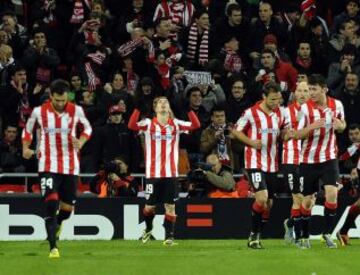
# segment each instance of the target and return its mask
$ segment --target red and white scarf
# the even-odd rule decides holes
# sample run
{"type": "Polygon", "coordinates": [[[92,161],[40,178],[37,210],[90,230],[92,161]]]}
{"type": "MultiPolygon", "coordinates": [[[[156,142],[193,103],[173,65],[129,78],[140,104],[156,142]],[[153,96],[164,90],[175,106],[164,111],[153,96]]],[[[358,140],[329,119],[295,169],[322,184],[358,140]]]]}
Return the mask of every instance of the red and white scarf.
{"type": "MultiPolygon", "coordinates": [[[[129,55],[139,47],[144,45],[143,41],[140,37],[139,39],[132,40],[120,46],[117,50],[121,57],[125,57],[129,55]]],[[[147,47],[148,51],[148,62],[154,62],[155,58],[155,50],[152,42],[150,42],[147,47]]]]}
{"type": "Polygon", "coordinates": [[[156,9],[153,20],[156,21],[156,19],[163,17],[167,17],[171,18],[173,24],[187,27],[190,26],[192,17],[194,12],[194,8],[190,0],[186,1],[176,2],[176,3],[165,0],[162,0],[161,2],[156,9]]]}
{"type": "MultiPolygon", "coordinates": [[[[189,32],[188,41],[187,57],[190,61],[195,62],[195,56],[197,48],[198,42],[198,30],[196,22],[192,24],[189,32]]],[[[200,65],[204,65],[208,60],[208,44],[209,34],[208,30],[205,30],[202,35],[200,44],[198,62],[200,65]]]]}
{"type": "Polygon", "coordinates": [[[89,89],[90,91],[94,91],[98,85],[102,83],[95,73],[91,64],[92,63],[94,63],[101,66],[107,55],[99,51],[94,52],[96,53],[91,53],[86,56],[90,59],[90,61],[85,63],[85,71],[87,75],[88,79],[88,83],[89,89]]]}
{"type": "Polygon", "coordinates": [[[242,67],[242,61],[240,57],[235,51],[231,50],[227,50],[223,49],[223,50],[226,54],[224,62],[224,69],[229,72],[235,73],[239,73],[241,71],[242,67]]]}

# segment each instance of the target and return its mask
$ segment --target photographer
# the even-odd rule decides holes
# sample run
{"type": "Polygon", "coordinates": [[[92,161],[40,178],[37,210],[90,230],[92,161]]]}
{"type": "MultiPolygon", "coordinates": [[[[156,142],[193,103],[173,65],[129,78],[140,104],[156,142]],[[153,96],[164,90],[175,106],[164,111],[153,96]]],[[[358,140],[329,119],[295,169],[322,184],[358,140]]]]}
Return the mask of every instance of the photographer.
{"type": "Polygon", "coordinates": [[[205,189],[208,197],[211,198],[239,198],[237,191],[235,189],[235,180],[234,180],[231,168],[221,163],[221,161],[216,154],[209,154],[206,159],[206,163],[199,163],[197,170],[192,170],[189,174],[189,179],[195,184],[189,188],[189,196],[193,196],[196,195],[196,190],[198,189],[199,185],[205,189]]]}
{"type": "Polygon", "coordinates": [[[138,185],[134,178],[130,176],[127,164],[123,157],[116,157],[114,160],[104,165],[104,168],[97,173],[95,177],[91,180],[90,185],[90,190],[101,198],[106,197],[133,197],[137,196],[138,189],[138,185]]]}
{"type": "Polygon", "coordinates": [[[231,125],[226,124],[226,120],[225,109],[221,107],[217,106],[212,109],[211,114],[211,124],[207,128],[202,131],[200,145],[200,151],[205,154],[211,154],[213,153],[218,155],[221,162],[226,165],[231,165],[233,168],[233,164],[232,139],[234,138],[229,130],[231,129],[231,125]]]}

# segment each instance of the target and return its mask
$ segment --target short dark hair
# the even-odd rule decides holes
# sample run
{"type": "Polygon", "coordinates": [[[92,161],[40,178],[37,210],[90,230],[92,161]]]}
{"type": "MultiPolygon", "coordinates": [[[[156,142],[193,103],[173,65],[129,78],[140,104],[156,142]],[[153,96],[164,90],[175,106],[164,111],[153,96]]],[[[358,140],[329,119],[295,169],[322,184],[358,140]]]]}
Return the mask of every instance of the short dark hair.
{"type": "Polygon", "coordinates": [[[327,86],[326,80],[324,76],[320,74],[313,74],[308,77],[308,84],[311,85],[318,85],[322,87],[322,88],[326,88],[327,86]]]}
{"type": "Polygon", "coordinates": [[[242,10],[239,4],[235,3],[233,3],[229,4],[226,8],[226,14],[227,16],[231,16],[234,11],[238,11],[242,12],[242,10]]]}
{"type": "Polygon", "coordinates": [[[201,93],[201,91],[199,87],[198,86],[194,86],[192,87],[187,91],[186,96],[188,98],[190,97],[193,92],[197,92],[197,91],[201,93]]]}
{"type": "Polygon", "coordinates": [[[347,0],[346,3],[347,6],[349,3],[353,3],[356,4],[359,8],[360,6],[360,1],[358,0],[347,0]]]}
{"type": "Polygon", "coordinates": [[[354,123],[350,125],[348,129],[349,131],[352,130],[356,130],[356,129],[360,130],[360,124],[356,123],[354,123]]]}
{"type": "Polygon", "coordinates": [[[272,50],[268,49],[263,49],[261,53],[261,57],[263,54],[270,54],[274,57],[272,58],[276,58],[276,56],[274,52],[272,50]]]}
{"type": "Polygon", "coordinates": [[[162,21],[166,21],[171,19],[171,18],[167,16],[162,16],[164,17],[157,18],[154,22],[154,24],[155,28],[159,26],[160,25],[162,21]]]}
{"type": "Polygon", "coordinates": [[[211,112],[211,116],[214,115],[215,112],[224,112],[225,114],[225,110],[224,106],[216,105],[212,108],[211,112]]]}
{"type": "Polygon", "coordinates": [[[53,95],[56,93],[57,94],[62,95],[65,93],[69,92],[70,88],[70,86],[68,82],[62,79],[57,79],[53,81],[52,81],[50,85],[50,94],[53,95]]]}
{"type": "Polygon", "coordinates": [[[199,19],[203,14],[208,14],[208,11],[204,8],[198,8],[200,9],[196,9],[193,15],[194,20],[195,19],[199,19]]]}
{"type": "Polygon", "coordinates": [[[20,63],[16,63],[14,67],[13,65],[10,70],[10,75],[13,76],[14,76],[17,72],[24,71],[26,72],[26,68],[20,63]]]}
{"type": "Polygon", "coordinates": [[[266,97],[267,96],[271,93],[276,93],[281,92],[281,88],[280,87],[276,82],[270,81],[271,82],[267,82],[263,87],[263,93],[266,97]]]}

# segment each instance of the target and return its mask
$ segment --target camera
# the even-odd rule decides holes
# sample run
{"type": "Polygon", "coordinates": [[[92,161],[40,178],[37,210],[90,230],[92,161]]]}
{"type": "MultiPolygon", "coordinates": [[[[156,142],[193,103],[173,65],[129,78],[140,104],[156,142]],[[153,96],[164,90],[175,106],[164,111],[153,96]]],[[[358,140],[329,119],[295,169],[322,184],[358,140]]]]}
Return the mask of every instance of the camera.
{"type": "Polygon", "coordinates": [[[196,184],[197,187],[202,187],[203,189],[206,185],[207,187],[207,180],[204,171],[209,171],[212,169],[212,165],[204,162],[199,162],[195,164],[195,168],[193,169],[187,174],[188,180],[195,184],[196,184]]]}
{"type": "Polygon", "coordinates": [[[113,161],[112,161],[110,162],[109,162],[104,165],[104,169],[107,174],[114,173],[119,176],[121,175],[121,173],[119,165],[113,161]]]}

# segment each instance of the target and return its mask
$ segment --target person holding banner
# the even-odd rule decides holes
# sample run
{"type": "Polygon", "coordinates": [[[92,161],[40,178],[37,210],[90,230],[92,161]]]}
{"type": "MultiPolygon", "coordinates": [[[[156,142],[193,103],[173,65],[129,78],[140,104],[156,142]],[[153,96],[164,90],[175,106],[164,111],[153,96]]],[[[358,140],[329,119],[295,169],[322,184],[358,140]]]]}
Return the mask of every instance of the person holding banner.
{"type": "Polygon", "coordinates": [[[156,116],[152,119],[145,118],[139,121],[140,111],[135,109],[129,120],[128,127],[132,130],[144,134],[145,138],[145,152],[146,188],[147,200],[143,212],[145,218],[146,228],[142,236],[142,242],[146,243],[150,241],[156,204],[163,203],[165,208],[165,217],[164,221],[165,237],[164,245],[171,246],[175,244],[174,239],[175,224],[176,220],[175,207],[175,201],[177,200],[176,183],[176,179],[178,175],[179,141],[181,133],[187,133],[192,130],[200,128],[200,123],[196,115],[193,111],[188,112],[189,122],[174,118],[168,99],[165,97],[158,97],[154,99],[153,106],[156,116]]]}

